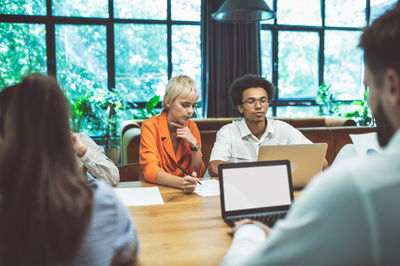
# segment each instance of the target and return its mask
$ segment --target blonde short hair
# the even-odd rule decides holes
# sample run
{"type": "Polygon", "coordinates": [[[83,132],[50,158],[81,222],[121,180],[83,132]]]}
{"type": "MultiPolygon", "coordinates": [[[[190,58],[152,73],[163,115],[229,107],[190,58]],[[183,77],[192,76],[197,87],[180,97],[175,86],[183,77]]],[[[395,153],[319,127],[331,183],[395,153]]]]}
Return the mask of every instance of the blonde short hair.
{"type": "Polygon", "coordinates": [[[199,91],[193,79],[186,75],[180,75],[172,78],[167,84],[163,100],[162,106],[165,110],[166,106],[166,102],[170,103],[174,101],[178,96],[181,96],[193,99],[199,99],[200,95],[199,91]]]}

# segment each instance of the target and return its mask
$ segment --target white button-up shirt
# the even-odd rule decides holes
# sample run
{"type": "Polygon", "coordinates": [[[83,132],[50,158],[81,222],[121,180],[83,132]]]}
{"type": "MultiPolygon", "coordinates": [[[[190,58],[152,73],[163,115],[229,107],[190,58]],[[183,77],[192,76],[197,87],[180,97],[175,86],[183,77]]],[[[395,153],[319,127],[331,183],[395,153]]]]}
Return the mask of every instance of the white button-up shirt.
{"type": "Polygon", "coordinates": [[[380,152],[373,154],[350,157],[332,166],[313,179],[296,199],[285,218],[277,222],[267,237],[264,231],[255,224],[244,225],[236,231],[231,247],[226,255],[222,265],[327,265],[399,265],[400,257],[399,249],[400,229],[400,208],[398,204],[400,197],[400,130],[396,132],[387,146],[380,152]]]}
{"type": "Polygon", "coordinates": [[[224,126],[217,132],[216,141],[213,147],[210,157],[210,161],[217,160],[227,161],[233,163],[240,162],[257,161],[259,147],[263,145],[273,145],[296,144],[308,144],[313,142],[308,139],[298,130],[287,123],[279,120],[269,119],[267,118],[267,126],[265,131],[261,138],[259,139],[252,134],[247,125],[244,119],[236,121],[224,126]]]}

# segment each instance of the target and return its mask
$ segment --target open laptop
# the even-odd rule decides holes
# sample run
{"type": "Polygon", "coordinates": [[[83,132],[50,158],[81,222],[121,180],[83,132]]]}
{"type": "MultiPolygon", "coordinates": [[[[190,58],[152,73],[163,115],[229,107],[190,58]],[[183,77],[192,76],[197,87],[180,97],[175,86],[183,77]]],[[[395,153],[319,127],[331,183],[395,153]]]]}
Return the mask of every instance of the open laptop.
{"type": "Polygon", "coordinates": [[[259,147],[258,157],[258,161],[281,160],[289,160],[291,164],[293,183],[293,188],[302,188],[317,174],[322,171],[327,148],[327,143],[314,143],[312,144],[302,144],[280,145],[267,145],[259,147]]]}
{"type": "Polygon", "coordinates": [[[222,218],[228,225],[233,226],[235,221],[247,218],[260,221],[269,226],[272,227],[276,220],[284,217],[290,206],[293,199],[293,194],[290,164],[289,160],[280,160],[278,161],[250,162],[222,164],[218,165],[220,192],[220,197],[222,218]]]}

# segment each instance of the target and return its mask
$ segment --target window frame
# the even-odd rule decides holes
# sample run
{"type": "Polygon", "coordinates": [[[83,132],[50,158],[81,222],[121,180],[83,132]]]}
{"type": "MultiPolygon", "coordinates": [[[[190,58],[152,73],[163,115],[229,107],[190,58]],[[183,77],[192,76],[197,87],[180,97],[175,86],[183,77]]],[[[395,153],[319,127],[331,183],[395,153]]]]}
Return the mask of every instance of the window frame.
{"type": "MultiPolygon", "coordinates": [[[[278,68],[279,61],[278,54],[278,34],[280,31],[295,32],[315,32],[319,35],[318,70],[318,86],[324,83],[324,73],[325,57],[324,53],[325,43],[325,31],[329,30],[346,31],[356,32],[357,31],[363,31],[363,27],[325,26],[325,0],[321,0],[321,26],[288,25],[282,24],[278,24],[276,15],[273,19],[273,23],[267,24],[260,24],[260,31],[266,30],[271,32],[272,40],[272,82],[276,88],[276,92],[274,98],[271,100],[270,105],[272,112],[272,116],[276,116],[277,112],[277,107],[288,106],[297,107],[295,106],[309,107],[313,106],[317,107],[318,105],[315,98],[284,98],[280,99],[277,97],[279,92],[278,81],[279,77],[278,68]]],[[[365,14],[366,20],[365,24],[366,26],[370,24],[370,0],[365,0],[365,14]]],[[[273,0],[273,10],[277,13],[277,4],[278,0],[273,0]]],[[[354,100],[341,100],[342,103],[350,103],[354,100]]]]}
{"type": "MultiPolygon", "coordinates": [[[[115,69],[114,24],[143,24],[166,25],[167,31],[167,54],[168,60],[167,77],[168,81],[172,76],[173,63],[172,62],[172,25],[192,25],[201,26],[201,21],[172,20],[172,9],[171,0],[167,0],[167,15],[165,20],[137,19],[114,18],[114,0],[108,0],[108,17],[104,18],[90,17],[80,17],[56,16],[52,14],[52,0],[45,0],[46,6],[46,15],[26,15],[0,14],[0,23],[14,23],[41,24],[45,25],[46,31],[47,75],[56,76],[57,71],[56,66],[56,52],[55,25],[101,25],[106,27],[107,53],[107,88],[110,90],[116,87],[115,69]]],[[[135,101],[135,108],[145,108],[146,102],[135,101]]],[[[161,101],[160,101],[156,108],[161,108],[161,101]]],[[[199,107],[204,106],[200,102],[199,107]]]]}

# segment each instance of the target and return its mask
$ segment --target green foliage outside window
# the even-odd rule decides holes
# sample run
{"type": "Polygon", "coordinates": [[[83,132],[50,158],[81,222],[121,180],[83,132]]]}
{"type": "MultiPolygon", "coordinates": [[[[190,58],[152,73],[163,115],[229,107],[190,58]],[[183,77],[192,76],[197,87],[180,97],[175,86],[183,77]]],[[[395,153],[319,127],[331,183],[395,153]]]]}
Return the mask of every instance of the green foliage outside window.
{"type": "Polygon", "coordinates": [[[318,97],[317,95],[316,102],[319,107],[318,115],[340,116],[354,119],[358,125],[363,126],[368,126],[373,124],[373,120],[371,111],[368,105],[368,92],[364,90],[364,98],[361,100],[355,100],[348,104],[343,101],[339,100],[337,96],[332,90],[330,85],[326,85],[324,82],[319,88],[318,97]]]}
{"type": "Polygon", "coordinates": [[[0,88],[12,85],[20,81],[25,76],[31,73],[47,73],[47,65],[45,33],[45,25],[17,23],[0,23],[0,34],[1,38],[0,47],[0,88]]]}
{"type": "Polygon", "coordinates": [[[30,1],[24,0],[1,0],[0,5],[0,14],[5,14],[26,15],[45,15],[46,9],[46,0],[28,0],[30,1]]]}
{"type": "MultiPolygon", "coordinates": [[[[92,136],[106,136],[104,142],[110,143],[110,139],[118,137],[120,122],[138,117],[147,117],[157,114],[160,110],[156,108],[157,103],[151,104],[158,96],[147,99],[154,95],[162,95],[169,78],[168,74],[171,69],[173,74],[189,74],[198,81],[197,87],[201,88],[200,79],[201,68],[200,37],[200,1],[195,0],[174,2],[173,16],[175,20],[195,18],[196,25],[191,22],[180,21],[178,26],[173,25],[172,34],[172,54],[168,54],[167,29],[165,21],[148,23],[113,22],[114,34],[115,89],[107,89],[109,80],[107,64],[109,59],[107,51],[108,4],[108,0],[95,0],[88,3],[74,0],[52,1],[52,17],[60,16],[54,26],[56,77],[71,103],[71,130],[84,132],[92,136]],[[65,17],[96,17],[100,23],[95,23],[90,19],[81,23],[70,23],[65,17]],[[135,102],[148,102],[144,110],[138,109],[135,102]],[[168,66],[168,56],[172,57],[172,64],[177,66],[168,66]]],[[[21,15],[29,23],[12,23],[0,22],[0,89],[18,82],[25,76],[31,73],[47,73],[47,55],[46,38],[53,33],[46,33],[46,24],[48,20],[44,17],[32,17],[38,15],[47,16],[46,0],[4,0],[0,6],[0,14],[21,15]],[[31,23],[36,21],[43,21],[39,24],[31,23]]],[[[141,1],[140,10],[128,0],[113,1],[115,18],[167,20],[167,5],[163,6],[161,0],[141,1]],[[137,17],[137,13],[152,14],[156,8],[163,17],[137,17]],[[138,12],[128,12],[132,9],[138,12]],[[124,16],[119,15],[124,12],[124,16]]]]}

